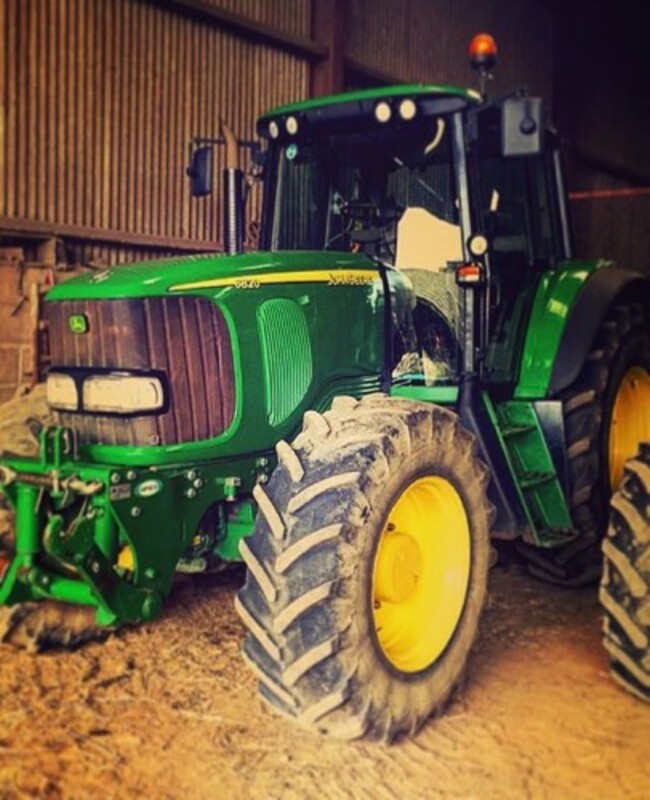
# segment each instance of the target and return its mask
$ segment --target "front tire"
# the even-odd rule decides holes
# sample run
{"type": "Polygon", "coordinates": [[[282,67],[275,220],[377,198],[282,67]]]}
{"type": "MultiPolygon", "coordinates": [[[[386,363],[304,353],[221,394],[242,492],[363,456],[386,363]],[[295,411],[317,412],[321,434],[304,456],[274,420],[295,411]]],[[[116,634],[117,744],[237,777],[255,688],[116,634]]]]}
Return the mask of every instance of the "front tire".
{"type": "Polygon", "coordinates": [[[283,713],[320,732],[346,739],[361,737],[384,740],[415,731],[432,714],[441,710],[459,681],[476,635],[486,592],[489,555],[489,504],[486,498],[487,471],[474,454],[474,439],[460,426],[457,416],[444,408],[379,395],[362,399],[338,398],[326,414],[306,413],[304,430],[291,446],[282,441],[278,446],[279,464],[267,487],[255,490],[260,512],[253,535],[242,542],[241,551],[249,572],[236,604],[248,631],[243,654],[260,680],[261,697],[283,713]]]}

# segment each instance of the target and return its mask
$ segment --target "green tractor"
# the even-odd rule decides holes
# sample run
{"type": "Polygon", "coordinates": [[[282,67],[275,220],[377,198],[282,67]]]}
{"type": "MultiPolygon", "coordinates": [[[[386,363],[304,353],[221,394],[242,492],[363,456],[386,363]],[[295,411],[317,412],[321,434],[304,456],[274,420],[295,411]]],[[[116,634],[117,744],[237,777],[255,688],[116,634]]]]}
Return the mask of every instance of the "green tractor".
{"type": "MultiPolygon", "coordinates": [[[[46,299],[53,362],[47,378],[48,401],[60,424],[41,430],[38,459],[2,455],[0,488],[17,513],[15,539],[0,561],[0,604],[13,607],[16,628],[43,599],[90,607],[103,628],[152,620],[159,613],[177,572],[205,572],[242,559],[248,571],[236,605],[248,632],[243,650],[265,700],[296,721],[334,736],[385,739],[412,732],[444,706],[458,682],[477,634],[492,554],[490,538],[515,539],[533,574],[569,586],[598,580],[610,496],[642,441],[650,439],[650,281],[604,261],[575,261],[558,137],[544,125],[542,102],[521,91],[493,102],[474,91],[449,86],[403,85],[314,99],[275,109],[262,117],[263,206],[260,252],[243,252],[242,174],[236,163],[237,143],[224,127],[229,156],[225,179],[226,253],[135,264],[99,272],[54,287],[46,299]]],[[[615,587],[640,514],[631,514],[631,533],[620,536],[608,568],[607,612],[622,674],[634,677],[640,694],[648,693],[647,638],[622,642],[628,598],[615,587]]],[[[199,147],[190,172],[197,195],[208,191],[209,150],[199,147]]]]}

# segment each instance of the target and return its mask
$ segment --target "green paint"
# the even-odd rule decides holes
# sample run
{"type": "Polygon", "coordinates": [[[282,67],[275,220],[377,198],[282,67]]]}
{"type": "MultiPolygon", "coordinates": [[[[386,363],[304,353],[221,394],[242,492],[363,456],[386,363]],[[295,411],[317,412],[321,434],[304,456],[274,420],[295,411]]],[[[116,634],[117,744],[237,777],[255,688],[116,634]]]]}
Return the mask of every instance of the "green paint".
{"type": "Polygon", "coordinates": [[[391,396],[408,398],[413,400],[436,403],[442,405],[453,405],[457,402],[459,390],[457,386],[440,386],[396,385],[392,387],[390,392],[391,396]]]}
{"type": "MultiPolygon", "coordinates": [[[[267,477],[273,463],[267,459],[265,469],[257,458],[225,463],[216,461],[197,467],[174,466],[156,471],[145,469],[130,473],[118,472],[120,483],[114,483],[115,465],[95,464],[74,460],[59,462],[56,476],[63,486],[70,477],[86,482],[99,482],[101,490],[85,498],[71,489],[63,493],[48,492],[52,511],[46,521],[36,510],[40,489],[30,484],[34,479],[47,480],[53,469],[52,462],[15,458],[4,462],[16,475],[16,479],[1,489],[16,509],[17,553],[0,587],[0,602],[7,603],[46,598],[96,606],[98,624],[110,625],[149,619],[157,613],[170,589],[176,565],[198,529],[206,510],[216,502],[225,503],[225,486],[229,476],[241,474],[241,491],[249,496],[260,475],[267,477]],[[133,553],[134,571],[114,568],[118,548],[129,546],[133,553]],[[44,564],[73,564],[80,577],[62,580],[57,570],[44,564]],[[160,491],[146,497],[138,496],[137,487],[160,485],[160,491]],[[111,487],[131,487],[129,492],[112,492],[111,487]],[[34,560],[43,552],[47,552],[48,562],[34,560]]],[[[226,537],[214,551],[230,559],[237,558],[237,541],[251,531],[253,511],[250,503],[233,519],[234,535],[226,537]]]]}
{"type": "Polygon", "coordinates": [[[585,262],[566,262],[559,265],[557,269],[544,273],[540,279],[528,325],[521,362],[519,381],[515,391],[515,399],[540,399],[547,396],[551,374],[565,327],[578,295],[588,279],[596,270],[611,265],[608,261],[587,261],[585,262]]]}
{"type": "Polygon", "coordinates": [[[15,504],[17,517],[24,521],[20,527],[16,526],[16,554],[31,557],[39,551],[39,535],[38,527],[40,514],[37,510],[37,504],[39,496],[39,487],[22,483],[17,486],[15,504]]]}
{"type": "Polygon", "coordinates": [[[242,538],[250,535],[253,531],[256,513],[256,505],[251,501],[244,501],[237,504],[227,506],[227,533],[219,543],[215,551],[218,556],[226,561],[238,561],[242,558],[239,553],[239,543],[242,538]]]}
{"type": "Polygon", "coordinates": [[[75,334],[85,334],[88,330],[88,321],[83,314],[74,314],[68,317],[68,322],[70,331],[75,334]]]}
{"type": "Polygon", "coordinates": [[[74,604],[92,606],[97,605],[92,589],[88,584],[73,580],[59,577],[52,577],[50,573],[40,570],[31,570],[29,577],[29,581],[36,596],[45,599],[51,599],[74,604]]]}
{"type": "Polygon", "coordinates": [[[484,399],[505,455],[511,469],[530,529],[530,536],[535,545],[547,547],[565,543],[574,537],[573,525],[567,503],[533,404],[525,401],[509,401],[494,406],[484,393],[484,399]]]}
{"type": "MultiPolygon", "coordinates": [[[[125,265],[100,274],[106,276],[99,281],[97,273],[82,275],[53,287],[46,296],[46,301],[133,298],[141,297],[164,296],[176,286],[211,279],[232,279],[244,284],[260,276],[266,276],[277,273],[326,270],[334,272],[346,269],[377,269],[376,264],[365,255],[339,252],[315,252],[294,251],[290,252],[253,252],[234,255],[210,254],[163,259],[125,265]]],[[[242,293],[256,290],[216,288],[212,290],[194,291],[190,293],[217,298],[230,291],[242,293]]],[[[279,289],[268,287],[272,297],[277,295],[279,289]]]]}
{"type": "Polygon", "coordinates": [[[264,368],[265,400],[268,422],[274,427],[284,422],[299,405],[307,393],[313,377],[313,358],[308,326],[301,306],[293,300],[282,298],[267,300],[259,306],[257,314],[264,368]]]}

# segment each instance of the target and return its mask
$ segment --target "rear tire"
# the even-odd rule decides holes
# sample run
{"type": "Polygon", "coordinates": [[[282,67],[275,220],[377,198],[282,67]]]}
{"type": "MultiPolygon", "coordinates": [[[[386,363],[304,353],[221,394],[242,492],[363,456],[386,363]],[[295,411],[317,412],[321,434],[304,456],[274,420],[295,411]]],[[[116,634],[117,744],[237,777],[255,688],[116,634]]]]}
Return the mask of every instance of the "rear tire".
{"type": "Polygon", "coordinates": [[[610,448],[614,408],[625,378],[634,367],[645,373],[645,381],[650,381],[650,320],[640,304],[616,305],[600,328],[592,348],[576,381],[560,394],[564,414],[571,516],[578,535],[575,540],[561,547],[543,551],[538,548],[522,547],[521,552],[530,559],[529,570],[535,576],[550,582],[571,586],[579,586],[594,583],[600,578],[602,565],[601,546],[607,524],[609,500],[620,479],[623,463],[636,454],[640,442],[650,438],[650,391],[640,391],[635,410],[640,432],[615,453],[610,448]]]}
{"type": "Polygon", "coordinates": [[[254,532],[240,547],[249,572],[236,604],[248,632],[243,655],[259,679],[259,691],[267,703],[306,726],[341,739],[364,737],[388,741],[417,730],[429,716],[442,710],[460,678],[476,635],[486,593],[491,508],[486,498],[487,470],[475,456],[473,437],[460,426],[457,416],[446,409],[380,395],[362,399],[338,398],[326,414],[306,413],[304,429],[291,446],[281,441],[278,446],[279,463],[267,487],[255,489],[259,512],[254,532]],[[440,559],[448,558],[447,581],[426,581],[430,542],[438,538],[440,559]],[[396,533],[391,521],[402,500],[409,508],[405,528],[413,527],[414,540],[396,531],[397,542],[384,546],[384,537],[396,533]],[[438,495],[451,525],[422,524],[438,495]]]}
{"type": "Polygon", "coordinates": [[[613,677],[630,692],[641,699],[650,702],[650,443],[642,446],[637,458],[627,464],[621,488],[612,497],[610,524],[603,544],[604,564],[600,593],[600,599],[604,613],[604,644],[610,656],[610,664],[613,677]]]}

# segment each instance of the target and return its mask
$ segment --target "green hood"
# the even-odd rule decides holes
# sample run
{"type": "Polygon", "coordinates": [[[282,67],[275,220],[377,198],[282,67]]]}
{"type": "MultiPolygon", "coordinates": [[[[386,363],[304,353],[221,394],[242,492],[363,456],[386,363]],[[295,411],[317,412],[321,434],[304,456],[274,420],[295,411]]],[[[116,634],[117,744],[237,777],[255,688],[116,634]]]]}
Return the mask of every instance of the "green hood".
{"type": "Polygon", "coordinates": [[[375,263],[365,255],[327,252],[300,252],[256,252],[234,255],[208,254],[155,260],[119,266],[77,277],[54,287],[45,298],[49,301],[60,300],[110,299],[158,296],[185,291],[201,291],[229,283],[239,283],[267,278],[279,272],[285,273],[283,282],[291,282],[293,273],[297,282],[306,280],[305,273],[321,271],[356,270],[377,270],[375,263]]]}

